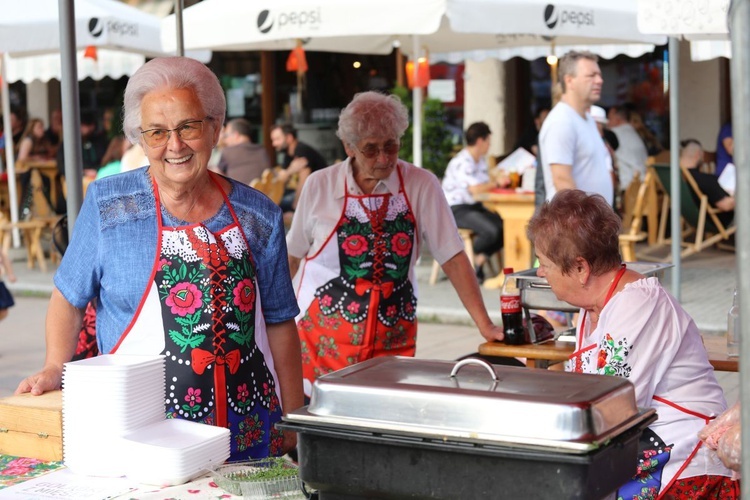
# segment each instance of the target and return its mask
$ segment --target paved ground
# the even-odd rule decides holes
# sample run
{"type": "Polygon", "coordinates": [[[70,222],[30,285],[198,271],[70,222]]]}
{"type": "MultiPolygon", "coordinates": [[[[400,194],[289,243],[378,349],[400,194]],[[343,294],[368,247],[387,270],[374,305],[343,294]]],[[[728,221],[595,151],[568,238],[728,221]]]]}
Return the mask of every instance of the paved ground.
{"type": "MultiPolygon", "coordinates": [[[[52,288],[53,265],[45,274],[36,269],[27,270],[23,253],[14,250],[13,259],[18,281],[14,284],[7,284],[16,297],[17,306],[12,309],[7,319],[0,323],[0,396],[9,395],[24,376],[40,368],[44,359],[44,324],[48,298],[52,288]]],[[[453,359],[474,352],[482,339],[473,327],[454,290],[444,277],[435,285],[428,285],[428,279],[432,262],[430,256],[425,256],[418,268],[420,330],[417,349],[417,357],[440,359],[453,359]]],[[[682,303],[704,333],[722,334],[726,328],[726,314],[730,306],[736,281],[735,254],[721,251],[708,250],[683,261],[682,280],[682,303]]],[[[719,377],[731,404],[737,399],[739,380],[737,374],[721,373],[719,377]]],[[[483,297],[492,318],[500,324],[499,291],[483,289],[483,297]]],[[[668,270],[661,281],[669,288],[672,282],[668,270]]]]}

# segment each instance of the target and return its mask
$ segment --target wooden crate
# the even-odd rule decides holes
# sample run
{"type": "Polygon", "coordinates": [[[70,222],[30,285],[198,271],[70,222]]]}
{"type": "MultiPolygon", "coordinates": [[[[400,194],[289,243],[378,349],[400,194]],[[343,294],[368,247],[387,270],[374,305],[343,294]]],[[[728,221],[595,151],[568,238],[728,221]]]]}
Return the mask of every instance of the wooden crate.
{"type": "Polygon", "coordinates": [[[39,396],[35,396],[28,394],[16,395],[0,399],[0,454],[34,458],[47,461],[62,461],[62,391],[53,391],[39,396]]]}

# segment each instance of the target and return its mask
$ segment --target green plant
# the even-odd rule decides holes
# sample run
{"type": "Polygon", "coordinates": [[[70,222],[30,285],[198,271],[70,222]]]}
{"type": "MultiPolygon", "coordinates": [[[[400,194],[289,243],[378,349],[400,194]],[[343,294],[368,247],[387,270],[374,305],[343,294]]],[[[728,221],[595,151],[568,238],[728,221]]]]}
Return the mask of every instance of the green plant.
{"type": "Polygon", "coordinates": [[[281,479],[285,478],[294,477],[298,474],[297,468],[291,465],[285,460],[279,457],[264,459],[261,466],[248,469],[234,471],[226,475],[227,479],[234,481],[264,481],[281,479]]]}
{"type": "MultiPolygon", "coordinates": [[[[442,178],[451,156],[453,145],[449,129],[445,126],[447,119],[444,107],[440,100],[432,98],[426,98],[423,102],[422,141],[422,167],[432,171],[438,178],[442,178]]],[[[399,157],[406,161],[413,162],[413,121],[409,125],[402,139],[399,157]]],[[[410,91],[404,87],[395,87],[391,92],[400,98],[409,111],[410,117],[413,116],[413,105],[410,91]]]]}

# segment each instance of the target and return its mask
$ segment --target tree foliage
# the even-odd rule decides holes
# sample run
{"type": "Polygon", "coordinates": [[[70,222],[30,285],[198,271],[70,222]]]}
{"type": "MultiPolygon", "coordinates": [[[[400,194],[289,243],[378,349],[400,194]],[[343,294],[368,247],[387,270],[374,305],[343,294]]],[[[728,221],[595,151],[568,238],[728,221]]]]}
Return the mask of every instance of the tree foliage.
{"type": "MultiPolygon", "coordinates": [[[[453,145],[450,131],[446,126],[447,118],[443,104],[439,99],[427,98],[423,102],[422,139],[422,167],[432,171],[438,178],[442,178],[451,156],[453,145]]],[[[401,149],[398,157],[413,163],[413,123],[410,119],[410,123],[401,141],[401,149]]],[[[413,115],[413,104],[410,91],[404,87],[396,87],[391,92],[398,96],[408,109],[411,118],[413,115]]]]}

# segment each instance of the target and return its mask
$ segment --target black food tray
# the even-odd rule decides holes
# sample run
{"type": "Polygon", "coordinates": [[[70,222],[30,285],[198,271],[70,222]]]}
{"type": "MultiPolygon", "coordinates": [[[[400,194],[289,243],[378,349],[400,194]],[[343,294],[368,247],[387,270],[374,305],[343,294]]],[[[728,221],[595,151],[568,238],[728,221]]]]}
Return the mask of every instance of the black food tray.
{"type": "Polygon", "coordinates": [[[301,479],[309,486],[318,490],[321,500],[338,500],[364,498],[397,499],[535,498],[578,499],[598,500],[613,492],[636,473],[638,440],[644,429],[655,420],[656,415],[625,431],[605,445],[590,453],[582,455],[550,450],[536,450],[496,445],[487,445],[392,435],[363,431],[341,430],[283,421],[278,428],[298,432],[299,470],[301,479]]]}

